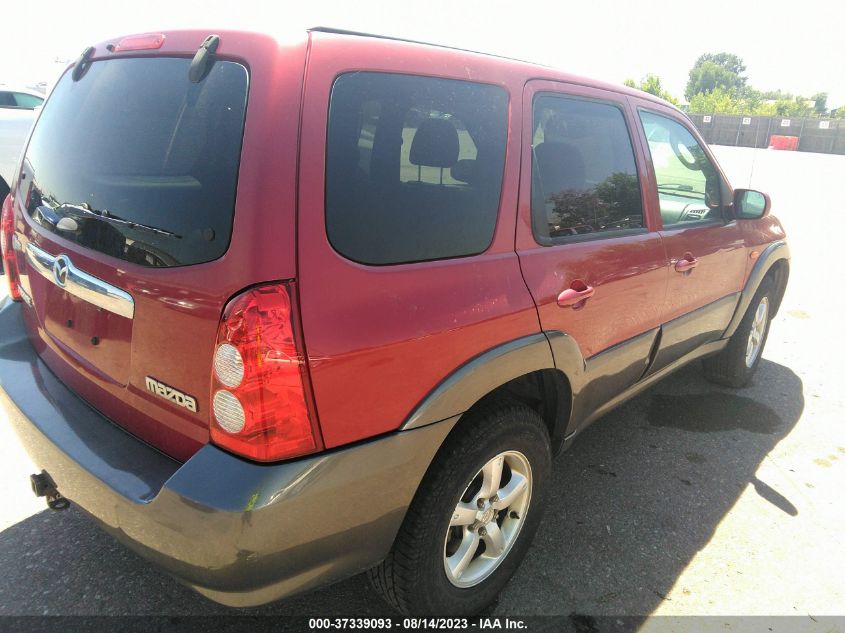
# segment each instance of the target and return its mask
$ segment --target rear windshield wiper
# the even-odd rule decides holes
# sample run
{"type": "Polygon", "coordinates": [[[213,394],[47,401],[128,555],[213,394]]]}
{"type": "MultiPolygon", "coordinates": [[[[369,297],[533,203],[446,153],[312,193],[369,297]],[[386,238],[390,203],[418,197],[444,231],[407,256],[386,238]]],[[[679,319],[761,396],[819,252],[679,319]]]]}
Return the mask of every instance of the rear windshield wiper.
{"type": "Polygon", "coordinates": [[[127,220],[116,215],[105,209],[101,210],[93,210],[88,207],[87,203],[78,204],[68,203],[63,203],[50,210],[54,213],[57,211],[74,211],[88,217],[92,217],[106,221],[111,223],[123,225],[133,229],[142,229],[156,234],[179,239],[183,237],[172,232],[145,224],[127,220]]]}

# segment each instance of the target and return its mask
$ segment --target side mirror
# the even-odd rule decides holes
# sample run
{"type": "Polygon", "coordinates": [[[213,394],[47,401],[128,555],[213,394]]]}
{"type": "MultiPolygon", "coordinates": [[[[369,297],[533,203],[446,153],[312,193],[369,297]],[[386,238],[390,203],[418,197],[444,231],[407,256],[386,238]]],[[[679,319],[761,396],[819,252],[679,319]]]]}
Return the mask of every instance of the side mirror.
{"type": "Polygon", "coordinates": [[[738,189],[734,191],[734,206],[735,214],[738,219],[759,219],[766,216],[770,212],[771,202],[769,196],[759,191],[746,189],[738,189]]]}

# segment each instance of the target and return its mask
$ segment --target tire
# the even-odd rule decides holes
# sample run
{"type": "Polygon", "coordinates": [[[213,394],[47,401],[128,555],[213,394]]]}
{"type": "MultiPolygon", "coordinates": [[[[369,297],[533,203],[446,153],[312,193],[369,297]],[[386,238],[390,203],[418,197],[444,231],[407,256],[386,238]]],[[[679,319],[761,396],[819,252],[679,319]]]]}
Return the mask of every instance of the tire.
{"type": "Polygon", "coordinates": [[[755,294],[742,320],[726,346],[719,354],[703,359],[704,375],[710,382],[739,389],[747,385],[756,371],[768,336],[772,311],[776,305],[775,286],[771,278],[766,276],[755,294]],[[753,333],[757,341],[755,354],[751,352],[752,346],[751,339],[753,333]],[[763,321],[762,326],[758,319],[763,312],[763,321]]]}
{"type": "Polygon", "coordinates": [[[551,455],[548,431],[541,417],[529,407],[516,401],[498,400],[481,406],[463,419],[436,456],[417,492],[387,559],[368,573],[373,586],[394,608],[407,615],[473,615],[492,603],[518,567],[528,548],[541,519],[551,470],[551,455]],[[477,500],[492,489],[498,462],[501,466],[501,501],[494,494],[480,507],[477,500]],[[489,556],[488,543],[494,544],[502,554],[489,556]]]}

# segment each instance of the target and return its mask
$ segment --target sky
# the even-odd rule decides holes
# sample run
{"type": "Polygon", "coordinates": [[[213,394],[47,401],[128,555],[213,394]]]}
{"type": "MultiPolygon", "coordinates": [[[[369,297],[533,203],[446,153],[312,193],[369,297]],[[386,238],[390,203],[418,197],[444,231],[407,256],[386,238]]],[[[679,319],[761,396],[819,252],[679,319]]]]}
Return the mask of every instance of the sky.
{"type": "Polygon", "coordinates": [[[0,84],[53,82],[66,64],[88,46],[114,36],[184,27],[257,29],[326,26],[391,35],[498,54],[554,66],[569,72],[618,83],[628,78],[639,79],[648,73],[657,73],[670,93],[682,98],[689,71],[698,56],[706,52],[731,52],[745,60],[749,84],[761,90],[780,89],[809,97],[819,91],[829,92],[828,107],[845,106],[845,36],[841,31],[845,9],[844,3],[812,0],[783,4],[778,0],[755,4],[746,0],[693,2],[664,0],[641,2],[610,0],[521,0],[477,2],[473,0],[418,0],[386,2],[371,0],[309,0],[295,3],[251,0],[221,1],[151,0],[129,3],[97,0],[3,2],[3,35],[0,39],[0,84]]]}

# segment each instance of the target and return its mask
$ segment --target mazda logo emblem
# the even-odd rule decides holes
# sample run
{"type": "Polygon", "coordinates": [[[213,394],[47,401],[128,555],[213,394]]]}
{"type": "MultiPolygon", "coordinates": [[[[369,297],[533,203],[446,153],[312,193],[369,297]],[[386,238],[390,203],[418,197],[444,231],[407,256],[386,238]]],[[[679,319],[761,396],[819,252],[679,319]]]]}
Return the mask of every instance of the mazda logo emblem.
{"type": "Polygon", "coordinates": [[[71,265],[69,260],[66,255],[61,255],[55,259],[53,267],[53,275],[56,282],[59,286],[64,287],[66,283],[70,266],[71,265]]]}

